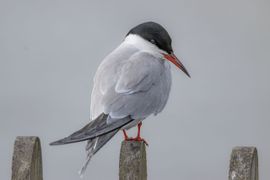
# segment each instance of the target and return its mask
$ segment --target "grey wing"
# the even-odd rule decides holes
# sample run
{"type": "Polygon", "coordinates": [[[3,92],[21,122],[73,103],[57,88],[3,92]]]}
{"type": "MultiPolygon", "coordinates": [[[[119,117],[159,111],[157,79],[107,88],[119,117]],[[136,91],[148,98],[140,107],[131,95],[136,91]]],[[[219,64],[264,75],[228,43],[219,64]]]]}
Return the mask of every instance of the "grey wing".
{"type": "Polygon", "coordinates": [[[91,99],[90,116],[91,120],[95,120],[98,116],[104,112],[104,108],[106,103],[106,101],[104,100],[107,95],[111,93],[114,88],[119,76],[119,73],[121,70],[122,65],[130,58],[130,56],[138,51],[138,49],[133,47],[133,46],[128,47],[124,46],[120,46],[107,56],[102,62],[98,68],[96,74],[95,73],[94,84],[93,89],[91,95],[91,99]]]}
{"type": "Polygon", "coordinates": [[[95,80],[95,86],[91,95],[100,98],[98,99],[92,99],[92,109],[95,109],[97,114],[103,112],[111,117],[111,121],[107,122],[112,122],[117,119],[123,118],[129,116],[133,119],[143,119],[151,114],[155,114],[162,110],[167,101],[171,83],[169,67],[166,63],[164,64],[163,60],[157,58],[146,52],[136,52],[128,59],[118,64],[113,64],[114,67],[109,67],[114,70],[114,74],[104,75],[112,78],[108,87],[102,86],[104,78],[100,78],[95,80]],[[99,104],[99,108],[95,106],[99,104]],[[99,100],[99,103],[95,102],[99,100]]]}
{"type": "Polygon", "coordinates": [[[166,62],[160,60],[145,52],[140,52],[133,48],[128,49],[124,48],[125,52],[122,52],[120,47],[105,59],[98,69],[94,82],[94,86],[91,98],[91,117],[92,121],[82,129],[65,138],[52,143],[50,145],[57,145],[89,140],[86,148],[87,152],[87,160],[81,171],[83,173],[92,156],[102,147],[123,127],[134,123],[134,120],[141,120],[154,113],[155,114],[162,110],[166,103],[170,89],[171,81],[169,66],[166,62]]]}

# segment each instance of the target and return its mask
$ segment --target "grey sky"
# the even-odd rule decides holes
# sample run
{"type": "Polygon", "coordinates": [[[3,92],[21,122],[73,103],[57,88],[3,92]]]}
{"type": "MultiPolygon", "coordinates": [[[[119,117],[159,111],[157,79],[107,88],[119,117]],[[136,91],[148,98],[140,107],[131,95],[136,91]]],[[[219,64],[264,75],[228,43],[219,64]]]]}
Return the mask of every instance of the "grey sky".
{"type": "MultiPolygon", "coordinates": [[[[72,180],[80,179],[77,173],[85,160],[84,143],[51,148],[48,143],[71,133],[87,123],[89,117],[90,95],[94,73],[100,61],[122,41],[128,30],[139,23],[150,20],[163,24],[173,38],[174,51],[182,60],[192,77],[188,78],[180,71],[173,67],[173,85],[168,103],[164,111],[156,117],[151,117],[144,121],[142,136],[150,143],[148,150],[148,172],[150,180],[179,179],[199,180],[204,179],[227,179],[230,152],[233,146],[246,145],[253,145],[258,147],[260,166],[260,179],[270,179],[270,145],[269,141],[270,133],[270,86],[269,82],[270,72],[270,0],[218,0],[130,1],[124,0],[118,1],[62,0],[0,0],[0,140],[0,169],[1,179],[9,179],[14,139],[19,135],[36,135],[41,138],[43,151],[44,179],[51,180],[59,179],[72,180]]],[[[106,145],[92,160],[85,175],[85,179],[103,180],[108,179],[118,179],[118,163],[120,144],[123,134],[119,134],[106,145]]]]}

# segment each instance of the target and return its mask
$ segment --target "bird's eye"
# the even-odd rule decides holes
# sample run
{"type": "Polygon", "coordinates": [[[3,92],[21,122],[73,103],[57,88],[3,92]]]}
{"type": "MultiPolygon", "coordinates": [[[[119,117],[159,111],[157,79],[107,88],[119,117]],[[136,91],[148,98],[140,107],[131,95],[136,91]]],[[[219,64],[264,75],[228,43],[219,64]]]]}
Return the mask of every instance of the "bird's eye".
{"type": "Polygon", "coordinates": [[[150,40],[151,43],[156,45],[157,44],[155,40],[153,39],[150,40]]]}

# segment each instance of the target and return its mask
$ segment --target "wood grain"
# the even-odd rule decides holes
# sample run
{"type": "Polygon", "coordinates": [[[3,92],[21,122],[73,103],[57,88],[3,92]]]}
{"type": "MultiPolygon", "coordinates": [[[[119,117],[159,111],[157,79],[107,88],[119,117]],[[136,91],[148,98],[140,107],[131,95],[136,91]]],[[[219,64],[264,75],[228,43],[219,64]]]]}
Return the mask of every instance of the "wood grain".
{"type": "Polygon", "coordinates": [[[229,180],[257,180],[259,179],[258,170],[258,160],[257,149],[254,147],[235,147],[232,151],[231,155],[229,173],[229,180]]]}
{"type": "Polygon", "coordinates": [[[15,139],[14,149],[12,167],[12,180],[41,180],[43,179],[42,174],[42,165],[41,148],[40,141],[38,137],[30,136],[31,137],[25,137],[20,136],[15,139]]]}
{"type": "Polygon", "coordinates": [[[147,168],[146,151],[146,147],[144,143],[143,142],[133,141],[123,141],[121,147],[120,155],[119,172],[119,180],[147,180],[147,168]]]}

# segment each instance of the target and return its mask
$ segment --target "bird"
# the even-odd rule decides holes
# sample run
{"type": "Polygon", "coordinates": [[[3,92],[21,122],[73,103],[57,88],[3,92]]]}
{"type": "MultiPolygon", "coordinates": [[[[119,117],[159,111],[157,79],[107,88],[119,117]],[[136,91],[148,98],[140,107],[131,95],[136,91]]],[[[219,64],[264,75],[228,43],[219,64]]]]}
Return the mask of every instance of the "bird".
{"type": "Polygon", "coordinates": [[[142,121],[151,115],[156,115],[163,110],[167,102],[170,93],[172,80],[170,64],[173,64],[181,70],[190,78],[190,75],[182,63],[175,55],[172,46],[172,40],[169,34],[163,26],[155,22],[150,21],[142,23],[134,27],[128,32],[120,45],[105,57],[99,66],[95,74],[91,96],[90,115],[90,122],[81,129],[75,132],[69,136],[49,144],[51,145],[60,145],[79,142],[83,141],[87,141],[86,149],[87,159],[80,172],[81,176],[85,171],[87,166],[93,155],[97,153],[116,133],[122,130],[124,135],[124,139],[128,141],[142,141],[146,144],[149,144],[141,136],[140,129],[141,131],[142,121]],[[135,138],[128,137],[126,130],[136,126],[139,129],[135,138]]]}

